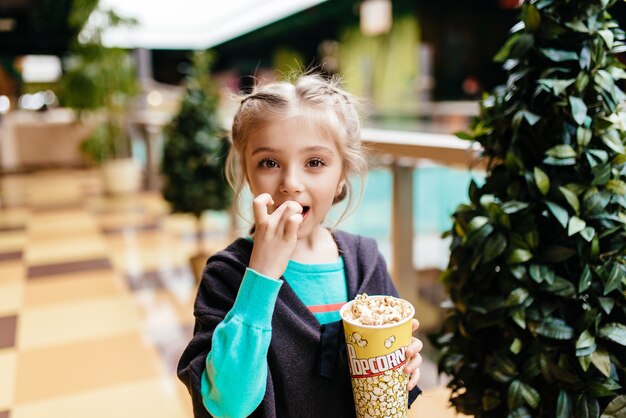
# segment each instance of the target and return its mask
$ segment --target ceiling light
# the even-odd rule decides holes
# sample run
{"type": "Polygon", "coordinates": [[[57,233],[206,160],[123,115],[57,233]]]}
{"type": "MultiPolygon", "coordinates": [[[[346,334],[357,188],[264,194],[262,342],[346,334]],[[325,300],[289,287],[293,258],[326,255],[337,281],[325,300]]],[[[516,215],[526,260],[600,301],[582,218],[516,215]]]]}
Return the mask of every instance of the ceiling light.
{"type": "Polygon", "coordinates": [[[0,32],[9,32],[15,29],[15,28],[17,24],[16,20],[12,18],[0,18],[0,32]]]}

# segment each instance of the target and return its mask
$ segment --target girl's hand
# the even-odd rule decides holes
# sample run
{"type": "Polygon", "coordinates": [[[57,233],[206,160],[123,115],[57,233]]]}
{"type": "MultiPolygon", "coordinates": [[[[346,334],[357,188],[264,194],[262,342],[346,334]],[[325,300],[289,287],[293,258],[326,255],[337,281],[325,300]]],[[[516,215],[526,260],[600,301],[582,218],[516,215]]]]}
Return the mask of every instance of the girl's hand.
{"type": "Polygon", "coordinates": [[[285,271],[289,260],[296,246],[298,229],[303,219],[301,214],[302,208],[297,202],[287,201],[280,205],[272,214],[268,214],[268,206],[275,204],[271,196],[267,193],[262,193],[253,200],[253,210],[255,222],[254,244],[250,260],[249,267],[258,273],[277,280],[285,271]]]}
{"type": "MultiPolygon", "coordinates": [[[[411,342],[406,351],[408,360],[408,363],[405,367],[404,372],[411,375],[408,385],[408,391],[412,390],[417,384],[420,378],[420,370],[419,368],[422,362],[422,358],[420,354],[424,344],[418,339],[412,336],[411,342]]],[[[412,324],[413,332],[417,330],[419,326],[419,323],[417,319],[413,319],[412,324]]]]}

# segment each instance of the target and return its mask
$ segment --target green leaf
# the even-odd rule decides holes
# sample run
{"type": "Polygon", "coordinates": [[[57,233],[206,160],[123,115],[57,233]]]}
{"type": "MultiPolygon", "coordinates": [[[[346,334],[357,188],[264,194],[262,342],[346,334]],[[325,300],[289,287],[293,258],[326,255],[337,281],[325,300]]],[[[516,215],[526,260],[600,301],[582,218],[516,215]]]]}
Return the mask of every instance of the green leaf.
{"type": "Polygon", "coordinates": [[[579,147],[582,148],[586,147],[589,144],[592,137],[592,131],[589,129],[582,126],[577,127],[577,142],[579,147]]]}
{"type": "Polygon", "coordinates": [[[589,265],[585,265],[585,266],[579,280],[578,290],[580,294],[581,293],[584,292],[590,286],[592,282],[592,277],[589,265]]]}
{"type": "Polygon", "coordinates": [[[606,408],[602,413],[601,418],[622,418],[626,417],[626,395],[621,395],[616,397],[608,404],[606,408]]]}
{"type": "Polygon", "coordinates": [[[527,250],[521,249],[514,249],[509,255],[506,260],[507,264],[518,264],[523,263],[531,259],[532,259],[533,256],[531,252],[527,250]]]}
{"type": "Polygon", "coordinates": [[[539,116],[534,113],[524,109],[523,114],[525,120],[530,124],[528,125],[534,126],[537,122],[541,120],[540,116],[539,116]]]}
{"type": "Polygon", "coordinates": [[[604,29],[597,32],[601,36],[605,43],[608,49],[610,49],[613,47],[614,37],[613,32],[607,29],[604,29]]]}
{"type": "Polygon", "coordinates": [[[582,348],[589,347],[593,345],[595,345],[595,338],[588,330],[584,330],[580,335],[576,342],[575,346],[577,349],[582,348]]]}
{"type": "Polygon", "coordinates": [[[526,407],[519,407],[508,414],[506,418],[533,418],[533,417],[530,413],[526,407]]]}
{"type": "Polygon", "coordinates": [[[587,215],[595,215],[603,212],[608,204],[611,196],[606,193],[599,192],[597,188],[593,187],[588,190],[585,194],[583,200],[583,206],[584,210],[583,212],[587,215]]]}
{"type": "Polygon", "coordinates": [[[545,196],[549,191],[550,187],[550,183],[549,178],[545,172],[539,167],[534,167],[534,176],[535,182],[537,186],[541,193],[545,196]]]}
{"type": "Polygon", "coordinates": [[[612,341],[623,346],[626,346],[626,325],[618,323],[609,323],[601,328],[598,332],[598,336],[612,341]]]}
{"type": "Polygon", "coordinates": [[[539,392],[529,385],[519,380],[514,380],[511,384],[509,388],[509,407],[516,407],[521,406],[521,400],[525,401],[531,408],[536,409],[538,406],[541,398],[539,392]]]}
{"type": "Polygon", "coordinates": [[[595,350],[591,355],[591,359],[592,363],[601,373],[607,377],[610,377],[611,371],[611,363],[609,354],[603,350],[595,350]]]}
{"type": "Polygon", "coordinates": [[[579,395],[576,402],[575,410],[577,418],[597,418],[599,414],[599,406],[596,398],[591,396],[579,395]]]}
{"type": "Polygon", "coordinates": [[[610,297],[599,297],[598,300],[599,304],[602,309],[606,314],[610,314],[614,306],[616,301],[614,298],[610,297]]]}
{"type": "Polygon", "coordinates": [[[500,233],[496,233],[491,237],[487,239],[485,245],[483,254],[485,262],[490,262],[503,253],[507,246],[507,241],[505,236],[500,233]]]}
{"type": "Polygon", "coordinates": [[[577,155],[575,150],[569,145],[562,144],[553,147],[546,151],[546,155],[556,158],[560,159],[571,158],[575,158],[577,155]]]}
{"type": "Polygon", "coordinates": [[[561,193],[565,198],[571,207],[574,209],[575,213],[579,213],[580,209],[580,205],[578,197],[576,194],[565,187],[559,186],[559,190],[561,193]]]}
{"type": "Polygon", "coordinates": [[[618,133],[615,129],[611,129],[604,132],[600,137],[603,143],[610,149],[619,154],[624,154],[625,150],[618,133]]]}
{"type": "Polygon", "coordinates": [[[587,372],[590,366],[591,362],[591,357],[589,354],[595,350],[595,346],[576,350],[576,353],[577,359],[583,371],[587,372]]]}
{"type": "Polygon", "coordinates": [[[569,215],[567,211],[563,208],[557,204],[549,201],[545,202],[550,211],[563,227],[566,228],[568,224],[569,220],[569,215]]]}
{"type": "Polygon", "coordinates": [[[547,58],[555,62],[559,62],[574,61],[578,60],[578,54],[574,52],[554,49],[548,48],[539,48],[540,52],[544,54],[547,58]]]}
{"type": "Polygon", "coordinates": [[[559,276],[555,276],[554,282],[549,284],[544,284],[541,289],[559,296],[566,297],[571,297],[575,296],[575,290],[574,286],[570,281],[563,278],[559,276]]]}
{"type": "Polygon", "coordinates": [[[511,49],[514,44],[518,42],[521,36],[519,33],[515,33],[507,39],[505,43],[502,47],[496,54],[493,58],[495,62],[502,62],[506,61],[509,57],[511,53],[511,49]]]}
{"type": "Polygon", "coordinates": [[[506,306],[509,307],[517,306],[523,304],[526,299],[528,298],[529,294],[528,290],[524,288],[518,288],[510,293],[505,303],[506,306]]]}
{"type": "Polygon", "coordinates": [[[580,232],[581,236],[588,242],[592,242],[591,241],[595,235],[595,230],[593,227],[587,226],[580,232]]]}
{"type": "Polygon", "coordinates": [[[572,403],[570,398],[566,391],[561,389],[557,400],[556,413],[556,418],[572,418],[572,403]]]}
{"type": "Polygon", "coordinates": [[[572,216],[569,221],[568,230],[568,236],[571,236],[583,230],[586,226],[586,222],[576,216],[572,216]]]}
{"type": "Polygon", "coordinates": [[[620,286],[622,278],[624,274],[623,270],[617,262],[612,262],[610,270],[607,268],[603,269],[604,287],[604,296],[616,289],[620,286]]]}
{"type": "Polygon", "coordinates": [[[524,16],[523,20],[526,28],[529,31],[534,31],[540,28],[541,22],[541,16],[536,7],[532,3],[528,3],[527,7],[524,8],[524,16]]]}
{"type": "Polygon", "coordinates": [[[511,317],[516,324],[522,329],[526,329],[525,309],[519,309],[519,310],[514,311],[511,317]]]}
{"type": "Polygon", "coordinates": [[[621,388],[621,386],[611,378],[608,378],[603,380],[594,380],[589,383],[588,388],[590,394],[595,397],[602,397],[611,396],[615,395],[615,391],[621,388]]]}
{"type": "Polygon", "coordinates": [[[545,318],[535,330],[536,333],[543,336],[554,339],[563,340],[567,340],[573,338],[574,332],[573,328],[566,324],[563,320],[555,318],[545,318]]]}
{"type": "Polygon", "coordinates": [[[472,218],[468,225],[468,232],[472,232],[481,228],[488,222],[488,218],[483,216],[474,216],[476,217],[472,218]]]}
{"type": "Polygon", "coordinates": [[[529,207],[528,203],[512,200],[514,201],[509,201],[505,203],[502,205],[502,209],[505,213],[510,215],[511,214],[516,213],[529,207]]]}
{"type": "Polygon", "coordinates": [[[522,342],[519,338],[515,338],[513,342],[511,344],[509,348],[510,351],[515,354],[519,354],[522,348],[523,347],[522,342]]]}
{"type": "Polygon", "coordinates": [[[574,20],[576,21],[569,21],[565,22],[565,26],[570,28],[577,32],[585,33],[589,33],[589,30],[582,21],[578,20],[574,20]]]}
{"type": "Polygon", "coordinates": [[[572,111],[573,117],[578,125],[582,125],[587,117],[587,106],[581,98],[573,96],[569,96],[569,100],[572,111]]]}
{"type": "Polygon", "coordinates": [[[529,273],[531,277],[535,282],[540,283],[544,281],[544,280],[548,283],[554,283],[555,275],[554,271],[547,266],[542,264],[532,264],[529,269],[529,273]]]}
{"type": "Polygon", "coordinates": [[[611,168],[610,164],[601,164],[592,168],[592,173],[594,177],[591,185],[603,185],[607,183],[610,179],[611,172],[611,168]]]}
{"type": "Polygon", "coordinates": [[[624,181],[617,179],[611,179],[606,182],[606,187],[608,191],[614,194],[621,195],[626,195],[626,184],[624,181]]]}

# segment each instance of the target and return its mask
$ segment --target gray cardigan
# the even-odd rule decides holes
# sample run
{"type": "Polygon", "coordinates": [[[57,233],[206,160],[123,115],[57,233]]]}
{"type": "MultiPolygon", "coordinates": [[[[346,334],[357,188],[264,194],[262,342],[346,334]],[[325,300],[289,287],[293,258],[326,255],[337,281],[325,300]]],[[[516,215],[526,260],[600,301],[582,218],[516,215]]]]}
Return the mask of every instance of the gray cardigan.
{"type": "MultiPolygon", "coordinates": [[[[272,320],[272,336],[268,353],[268,376],[265,396],[251,417],[355,417],[342,325],[339,321],[322,326],[285,281],[279,292],[272,320]]],[[[236,297],[251,254],[253,243],[240,237],[228,247],[209,258],[199,286],[194,309],[195,322],[194,335],[179,361],[178,376],[187,387],[191,395],[195,417],[211,417],[203,405],[200,390],[200,380],[205,367],[205,361],[211,346],[213,331],[231,309],[236,297]]],[[[398,295],[388,274],[385,262],[374,240],[340,231],[334,231],[333,236],[344,259],[349,300],[360,293],[398,295]]],[[[413,401],[421,391],[416,387],[409,395],[409,403],[413,401]]],[[[241,376],[242,382],[247,377],[241,376]]]]}

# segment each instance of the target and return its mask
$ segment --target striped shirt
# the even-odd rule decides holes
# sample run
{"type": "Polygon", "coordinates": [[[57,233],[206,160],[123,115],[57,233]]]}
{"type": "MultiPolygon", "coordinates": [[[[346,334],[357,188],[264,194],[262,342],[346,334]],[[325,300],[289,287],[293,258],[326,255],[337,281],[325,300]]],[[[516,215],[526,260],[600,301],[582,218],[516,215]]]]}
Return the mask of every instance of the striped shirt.
{"type": "Polygon", "coordinates": [[[322,264],[303,264],[290,260],[283,276],[285,280],[293,289],[296,294],[316,317],[320,323],[324,324],[340,320],[339,309],[346,303],[348,298],[343,257],[339,256],[335,262],[322,264]]]}

